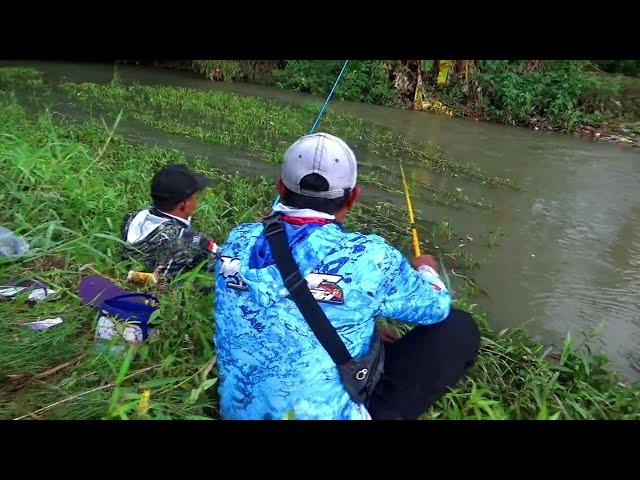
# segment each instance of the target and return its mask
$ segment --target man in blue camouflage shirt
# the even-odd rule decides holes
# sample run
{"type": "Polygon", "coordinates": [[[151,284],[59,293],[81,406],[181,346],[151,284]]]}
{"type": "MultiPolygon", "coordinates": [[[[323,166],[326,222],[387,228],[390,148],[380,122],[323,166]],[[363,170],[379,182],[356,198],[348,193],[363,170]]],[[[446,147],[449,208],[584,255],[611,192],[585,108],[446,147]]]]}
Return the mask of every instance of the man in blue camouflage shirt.
{"type": "Polygon", "coordinates": [[[376,318],[384,317],[417,325],[399,340],[384,330],[385,350],[384,374],[365,404],[354,403],[341,382],[339,370],[307,324],[285,287],[260,223],[243,224],[234,229],[221,249],[215,272],[215,341],[221,381],[219,389],[222,419],[280,419],[290,412],[298,419],[415,419],[460,379],[478,354],[479,332],[469,313],[449,309],[452,297],[438,275],[436,261],[429,255],[418,256],[410,262],[380,236],[346,231],[340,223],[359,197],[356,157],[344,141],[324,133],[317,133],[300,138],[286,152],[278,187],[282,200],[273,210],[281,213],[292,254],[313,295],[353,357],[361,357],[368,352],[377,329],[376,318]]]}

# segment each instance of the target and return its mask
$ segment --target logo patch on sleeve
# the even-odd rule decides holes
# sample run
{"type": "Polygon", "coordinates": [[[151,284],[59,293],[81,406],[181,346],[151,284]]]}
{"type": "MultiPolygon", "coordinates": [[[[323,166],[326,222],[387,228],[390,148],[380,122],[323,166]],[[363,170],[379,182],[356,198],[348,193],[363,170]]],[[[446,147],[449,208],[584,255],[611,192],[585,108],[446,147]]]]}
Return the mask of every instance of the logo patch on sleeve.
{"type": "Polygon", "coordinates": [[[239,271],[240,267],[240,259],[226,256],[221,256],[222,265],[220,271],[220,273],[226,281],[227,288],[242,290],[248,290],[248,288],[241,276],[239,271]]]}
{"type": "Polygon", "coordinates": [[[333,304],[344,304],[344,296],[342,288],[337,285],[343,278],[341,275],[323,274],[325,273],[311,272],[306,278],[307,283],[312,294],[316,301],[333,304]]]}

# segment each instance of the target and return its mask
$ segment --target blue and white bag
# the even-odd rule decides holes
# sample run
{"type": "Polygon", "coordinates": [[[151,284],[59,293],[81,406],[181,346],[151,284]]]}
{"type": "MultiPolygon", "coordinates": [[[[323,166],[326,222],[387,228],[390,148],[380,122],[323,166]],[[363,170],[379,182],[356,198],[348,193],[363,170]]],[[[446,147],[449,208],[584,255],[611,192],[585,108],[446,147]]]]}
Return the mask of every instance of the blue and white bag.
{"type": "Polygon", "coordinates": [[[109,341],[117,336],[131,344],[138,344],[144,341],[152,335],[156,334],[156,329],[148,325],[149,320],[156,307],[149,303],[153,302],[157,305],[158,299],[149,293],[128,293],[104,300],[99,307],[100,314],[95,333],[95,339],[109,341]],[[142,298],[146,299],[144,303],[130,299],[134,298],[142,298]]]}

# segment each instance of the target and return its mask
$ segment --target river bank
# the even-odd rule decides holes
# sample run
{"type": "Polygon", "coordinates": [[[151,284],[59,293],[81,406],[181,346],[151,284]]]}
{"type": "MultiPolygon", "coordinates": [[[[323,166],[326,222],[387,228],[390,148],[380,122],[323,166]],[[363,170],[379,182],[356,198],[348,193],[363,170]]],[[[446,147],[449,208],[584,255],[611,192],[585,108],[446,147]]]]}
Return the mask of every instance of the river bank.
{"type": "MultiPolygon", "coordinates": [[[[178,149],[129,142],[121,136],[116,122],[100,123],[98,113],[125,105],[129,119],[184,136],[199,136],[206,141],[239,143],[269,164],[278,161],[265,153],[286,146],[286,139],[312,118],[316,109],[284,109],[263,101],[242,99],[223,92],[198,93],[176,88],[85,84],[64,84],[62,90],[96,112],[96,120],[75,121],[57,112],[28,111],[21,102],[50,103],[49,88],[37,71],[14,71],[0,86],[0,161],[4,174],[3,200],[8,207],[0,213],[0,223],[27,237],[32,249],[23,258],[1,260],[2,277],[37,278],[61,290],[60,299],[31,306],[21,301],[0,303],[0,417],[5,418],[171,418],[194,419],[217,418],[215,353],[211,344],[214,322],[211,316],[213,297],[198,294],[199,286],[211,281],[203,271],[182,277],[183,283],[153,288],[162,303],[156,321],[162,335],[119,360],[94,350],[92,336],[96,313],[82,306],[75,294],[80,279],[92,272],[107,276],[129,289],[124,279],[131,265],[120,260],[117,233],[122,215],[145,204],[150,177],[159,166],[171,162],[189,162],[225,187],[208,190],[195,219],[198,227],[221,239],[238,223],[251,221],[268,209],[273,197],[273,178],[226,173],[212,168],[205,158],[186,155],[178,149]],[[23,327],[25,322],[54,316],[63,317],[64,323],[39,333],[23,327]],[[151,393],[149,404],[141,400],[146,389],[151,393]],[[28,95],[13,92],[26,87],[28,95]],[[216,112],[223,118],[213,121],[216,112]]],[[[426,412],[423,418],[608,418],[640,418],[640,387],[622,380],[608,369],[606,358],[568,337],[557,351],[531,338],[520,329],[491,330],[482,311],[470,299],[471,289],[463,282],[456,285],[456,306],[472,312],[483,330],[482,353],[466,381],[426,412]]],[[[427,170],[508,192],[519,187],[514,182],[453,161],[435,145],[417,145],[404,138],[335,113],[327,117],[330,126],[378,149],[388,149],[427,170]]],[[[362,204],[350,219],[348,227],[379,234],[409,252],[409,237],[402,204],[377,202],[362,204]]],[[[425,247],[442,247],[448,270],[469,273],[475,266],[450,223],[440,223],[430,228],[425,247]]],[[[434,205],[452,202],[474,211],[484,211],[487,206],[475,205],[481,197],[456,191],[445,184],[433,196],[434,205]]],[[[374,154],[369,179],[393,187],[389,171],[374,169],[374,154]]]]}
{"type": "MultiPolygon", "coordinates": [[[[501,123],[539,130],[559,131],[602,141],[640,148],[640,77],[600,71],[597,62],[525,60],[521,61],[437,60],[369,60],[353,62],[336,94],[336,98],[396,107],[482,121],[501,123]]],[[[222,60],[199,60],[195,61],[154,61],[154,66],[198,72],[212,81],[255,83],[319,95],[326,95],[341,66],[341,62],[328,61],[222,60]]]]}

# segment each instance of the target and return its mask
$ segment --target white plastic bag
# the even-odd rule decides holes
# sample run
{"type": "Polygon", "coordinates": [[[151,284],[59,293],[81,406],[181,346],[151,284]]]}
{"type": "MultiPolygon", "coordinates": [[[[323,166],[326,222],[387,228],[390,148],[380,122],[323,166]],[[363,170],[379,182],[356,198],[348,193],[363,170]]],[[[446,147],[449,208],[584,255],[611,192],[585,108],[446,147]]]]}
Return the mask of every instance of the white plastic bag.
{"type": "Polygon", "coordinates": [[[29,250],[29,245],[23,238],[15,234],[10,230],[4,227],[0,226],[0,257],[2,257],[22,254],[29,250]]]}

